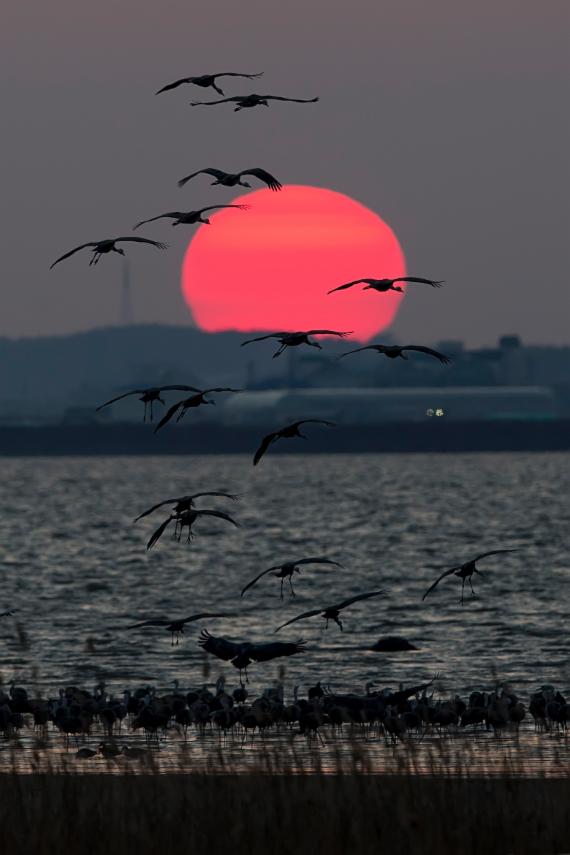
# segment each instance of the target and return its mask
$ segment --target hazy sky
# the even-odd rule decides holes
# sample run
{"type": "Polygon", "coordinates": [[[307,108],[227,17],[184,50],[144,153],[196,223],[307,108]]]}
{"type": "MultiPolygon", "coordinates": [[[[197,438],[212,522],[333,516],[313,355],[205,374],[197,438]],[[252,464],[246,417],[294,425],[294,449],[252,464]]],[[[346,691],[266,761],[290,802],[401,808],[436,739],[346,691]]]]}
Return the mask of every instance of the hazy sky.
{"type": "MultiPolygon", "coordinates": [[[[352,196],[380,214],[398,234],[411,272],[446,279],[445,292],[414,292],[404,303],[393,332],[408,339],[462,338],[472,345],[493,343],[501,333],[519,332],[527,342],[570,343],[569,252],[569,147],[568,88],[569,5],[566,0],[302,0],[222,2],[103,0],[90,4],[73,0],[11,2],[3,12],[1,189],[2,283],[0,334],[12,336],[63,333],[117,322],[121,260],[104,257],[96,270],[87,268],[88,254],[48,271],[49,264],[62,252],[88,240],[128,233],[134,221],[168,210],[183,210],[227,200],[203,183],[178,191],[176,178],[210,164],[231,170],[260,164],[286,182],[328,187],[352,196]],[[265,71],[263,81],[229,83],[228,93],[255,91],[322,99],[318,105],[281,105],[234,114],[230,107],[190,108],[187,102],[210,91],[188,86],[155,98],[154,91],[176,77],[224,70],[265,71]]],[[[188,313],[180,293],[179,272],[188,233],[161,226],[144,234],[171,242],[168,254],[138,247],[131,253],[136,320],[188,324],[188,313]]]]}

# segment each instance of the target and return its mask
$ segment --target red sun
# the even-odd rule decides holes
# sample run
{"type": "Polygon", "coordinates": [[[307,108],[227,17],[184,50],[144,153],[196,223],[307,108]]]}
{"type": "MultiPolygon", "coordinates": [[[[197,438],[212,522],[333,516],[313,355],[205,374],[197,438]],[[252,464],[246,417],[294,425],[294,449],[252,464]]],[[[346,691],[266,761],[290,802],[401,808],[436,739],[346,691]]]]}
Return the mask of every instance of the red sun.
{"type": "Polygon", "coordinates": [[[224,209],[213,213],[210,225],[200,226],[188,246],[182,267],[182,290],[197,325],[206,332],[299,330],[315,328],[353,330],[355,339],[366,341],[389,325],[396,314],[403,295],[360,290],[362,286],[327,296],[327,291],[342,283],[363,277],[392,278],[405,275],[405,259],[399,243],[392,230],[377,214],[345,195],[327,189],[290,185],[279,192],[262,189],[234,199],[234,203],[251,205],[249,210],[224,209]]]}

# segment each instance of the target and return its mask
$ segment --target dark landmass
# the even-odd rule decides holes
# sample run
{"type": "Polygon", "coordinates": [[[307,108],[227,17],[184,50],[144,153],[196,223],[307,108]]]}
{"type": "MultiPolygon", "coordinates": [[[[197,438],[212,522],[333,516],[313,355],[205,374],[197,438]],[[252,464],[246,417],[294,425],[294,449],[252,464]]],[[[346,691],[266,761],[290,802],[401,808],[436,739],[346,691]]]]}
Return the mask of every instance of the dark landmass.
{"type": "MultiPolygon", "coordinates": [[[[393,453],[402,452],[565,451],[570,450],[570,420],[557,420],[542,422],[505,421],[473,422],[447,421],[443,418],[417,423],[391,423],[358,427],[341,427],[316,433],[305,443],[282,441],[271,448],[271,455],[287,453],[393,453]]],[[[271,425],[232,428],[217,424],[205,424],[198,426],[177,426],[154,435],[152,424],[110,424],[27,426],[0,427],[0,456],[163,455],[254,453],[261,437],[275,427],[271,425]]]]}

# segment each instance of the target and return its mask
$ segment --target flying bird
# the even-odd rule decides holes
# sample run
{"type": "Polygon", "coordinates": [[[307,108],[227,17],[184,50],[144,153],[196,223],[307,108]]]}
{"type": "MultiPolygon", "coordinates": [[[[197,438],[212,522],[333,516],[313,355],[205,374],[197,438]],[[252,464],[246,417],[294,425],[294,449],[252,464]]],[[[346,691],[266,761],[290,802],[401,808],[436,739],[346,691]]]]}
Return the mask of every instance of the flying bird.
{"type": "Polygon", "coordinates": [[[443,354],[433,349],[424,346],[408,345],[403,346],[391,345],[373,344],[344,353],[340,358],[344,358],[348,355],[368,350],[373,350],[380,354],[382,354],[391,359],[401,358],[407,361],[408,357],[404,355],[403,351],[415,351],[427,354],[437,359],[443,364],[447,364],[451,362],[450,358],[443,354]]]}
{"type": "Polygon", "coordinates": [[[195,172],[185,177],[178,181],[178,186],[182,187],[193,178],[201,174],[206,174],[212,176],[217,179],[210,183],[212,186],[217,185],[228,187],[241,186],[249,189],[252,186],[247,182],[242,180],[242,176],[250,175],[258,179],[264,183],[273,191],[278,191],[282,189],[282,185],[277,179],[264,169],[260,168],[247,169],[237,173],[230,173],[214,168],[207,168],[195,172]]]}
{"type": "Polygon", "coordinates": [[[147,620],[127,627],[128,630],[150,626],[153,627],[164,627],[167,631],[171,633],[171,646],[178,645],[180,634],[184,634],[184,625],[190,622],[204,619],[226,617],[231,616],[224,613],[199,613],[179,620],[160,619],[156,620],[147,620]]]}
{"type": "Polygon", "coordinates": [[[151,536],[147,544],[147,550],[150,550],[158,541],[163,534],[170,523],[175,521],[175,536],[179,542],[182,536],[183,529],[188,527],[187,543],[193,539],[194,535],[192,531],[192,527],[198,518],[202,516],[212,516],[226,521],[237,527],[241,525],[230,516],[220,511],[206,509],[202,510],[191,509],[180,513],[171,514],[154,532],[151,536]]]}
{"type": "Polygon", "coordinates": [[[280,439],[297,437],[307,439],[309,439],[299,431],[300,425],[308,423],[316,423],[325,425],[331,427],[335,427],[336,423],[321,419],[305,419],[293,423],[279,430],[266,435],[263,439],[253,458],[253,465],[256,466],[272,444],[280,439]]]}
{"type": "Polygon", "coordinates": [[[475,597],[476,595],[473,589],[471,578],[475,572],[481,576],[481,572],[475,567],[477,562],[489,556],[508,553],[518,551],[517,549],[500,549],[484,553],[469,561],[461,565],[452,567],[442,573],[423,595],[422,602],[428,596],[445,577],[453,574],[462,579],[462,585],[460,602],[463,606],[464,600],[464,590],[466,578],[469,580],[472,596],[475,597]]]}
{"type": "Polygon", "coordinates": [[[239,496],[225,492],[211,491],[188,495],[166,499],[146,510],[134,519],[135,522],[151,514],[156,510],[165,505],[174,505],[173,513],[178,514],[189,510],[193,508],[195,499],[206,496],[221,497],[227,498],[235,501],[239,501],[239,496]]]}
{"type": "Polygon", "coordinates": [[[220,94],[224,96],[224,92],[216,84],[216,79],[222,77],[239,77],[251,79],[259,78],[264,73],[251,74],[227,72],[208,75],[192,76],[179,79],[161,88],[154,94],[160,94],[164,92],[172,90],[184,84],[191,84],[205,88],[211,87],[220,94]]]}
{"type": "Polygon", "coordinates": [[[18,610],[16,609],[8,609],[0,614],[0,618],[9,617],[14,615],[18,610]]]}
{"type": "Polygon", "coordinates": [[[305,612],[279,626],[274,632],[280,631],[284,627],[297,621],[319,615],[326,620],[325,630],[327,628],[329,621],[334,621],[343,631],[343,625],[339,615],[341,611],[356,602],[378,596],[385,597],[385,592],[381,590],[360,594],[343,601],[341,603],[322,609],[317,609],[305,612]]]}
{"type": "Polygon", "coordinates": [[[166,385],[164,386],[150,387],[142,389],[137,389],[126,392],[104,403],[96,408],[96,412],[122,399],[132,395],[140,395],[140,401],[144,403],[144,414],[143,421],[147,421],[147,409],[150,404],[150,421],[153,421],[153,403],[156,401],[165,406],[165,402],[161,397],[161,393],[165,391],[192,391],[200,394],[200,390],[194,387],[186,385],[166,385]]]}
{"type": "Polygon", "coordinates": [[[269,100],[285,101],[301,103],[313,103],[319,101],[319,97],[308,99],[303,99],[291,98],[280,96],[252,94],[250,95],[229,97],[214,101],[206,102],[191,102],[191,106],[205,105],[209,106],[222,103],[231,102],[236,103],[235,112],[240,111],[241,109],[257,107],[261,105],[269,107],[269,100]]]}
{"type": "Polygon", "coordinates": [[[112,252],[125,256],[124,250],[116,247],[116,243],[121,242],[133,242],[149,244],[163,250],[167,248],[167,244],[144,238],[127,236],[104,240],[96,242],[88,242],[73,249],[60,257],[50,265],[50,270],[60,262],[68,258],[77,252],[88,247],[92,248],[93,255],[89,263],[89,266],[97,264],[102,255],[112,252]]]}
{"type": "Polygon", "coordinates": [[[339,563],[323,557],[316,557],[314,558],[305,558],[295,561],[289,561],[279,565],[273,566],[265,570],[248,583],[241,592],[241,597],[243,597],[246,591],[257,583],[263,576],[274,571],[279,571],[272,574],[276,577],[281,579],[280,594],[280,599],[283,599],[283,589],[284,581],[287,577],[289,580],[291,596],[295,596],[292,581],[293,573],[301,573],[300,566],[308,564],[327,564],[342,567],[339,563]]]}
{"type": "Polygon", "coordinates": [[[392,279],[384,279],[364,278],[352,281],[339,286],[327,292],[329,294],[350,288],[361,283],[365,283],[365,287],[361,290],[366,290],[371,289],[380,292],[394,291],[399,292],[403,292],[403,288],[394,283],[401,282],[426,284],[437,288],[442,286],[445,280],[435,280],[418,277],[399,277],[392,279]]]}
{"type": "Polygon", "coordinates": [[[134,231],[144,224],[164,218],[170,218],[174,220],[172,226],[183,224],[189,225],[198,223],[205,224],[210,224],[210,219],[201,217],[207,211],[224,208],[236,208],[242,210],[247,210],[250,206],[242,204],[229,204],[227,205],[219,205],[209,206],[201,209],[188,212],[169,212],[138,222],[133,228],[134,231]]]}
{"type": "Polygon", "coordinates": [[[233,642],[221,637],[214,637],[206,630],[202,630],[198,643],[205,651],[224,661],[230,661],[240,673],[240,683],[242,670],[245,672],[246,681],[248,681],[247,669],[251,662],[265,662],[279,657],[296,655],[304,652],[305,642],[301,639],[296,642],[271,642],[265,643],[233,642]]]}
{"type": "Polygon", "coordinates": [[[330,330],[315,329],[307,331],[287,332],[277,332],[241,342],[241,346],[273,338],[277,338],[280,343],[279,349],[274,353],[272,358],[278,358],[287,347],[294,347],[305,344],[322,350],[322,346],[317,342],[310,339],[311,335],[329,335],[344,338],[352,333],[353,331],[342,332],[330,330]]]}
{"type": "Polygon", "coordinates": [[[197,394],[176,403],[170,407],[155,429],[155,433],[159,430],[172,419],[174,415],[179,412],[175,422],[179,422],[184,416],[189,408],[196,408],[202,405],[215,405],[215,401],[205,399],[206,395],[212,393],[230,392],[237,393],[243,391],[239,389],[217,387],[208,389],[202,391],[196,390],[197,394]]]}

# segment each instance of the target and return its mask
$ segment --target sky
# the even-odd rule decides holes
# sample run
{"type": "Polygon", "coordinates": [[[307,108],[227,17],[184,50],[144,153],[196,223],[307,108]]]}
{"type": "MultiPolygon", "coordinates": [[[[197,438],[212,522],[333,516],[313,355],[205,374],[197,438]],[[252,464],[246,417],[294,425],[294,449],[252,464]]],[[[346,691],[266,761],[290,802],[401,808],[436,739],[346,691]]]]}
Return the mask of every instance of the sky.
{"type": "MultiPolygon", "coordinates": [[[[470,346],[490,345],[503,333],[519,333],[527,343],[569,343],[569,130],[568,92],[570,8],[565,0],[480,0],[476,3],[453,0],[311,0],[219,2],[100,0],[95,5],[66,0],[11,3],[3,14],[0,86],[3,109],[1,200],[2,269],[0,334],[14,337],[58,334],[118,323],[121,269],[118,257],[104,258],[94,270],[81,255],[49,272],[50,262],[83,241],[129,233],[134,222],[170,210],[186,210],[231,199],[226,191],[210,189],[207,181],[178,190],[177,178],[208,165],[234,170],[256,165],[268,169],[286,183],[323,187],[344,193],[376,212],[394,231],[404,251],[409,274],[446,279],[445,293],[419,289],[405,299],[391,332],[400,340],[462,339],[470,346]],[[154,91],[179,76],[224,71],[265,72],[261,81],[229,83],[228,93],[255,91],[322,99],[318,104],[273,106],[234,114],[230,107],[190,108],[188,102],[209,92],[189,86],[156,97],[154,91]]],[[[193,228],[155,224],[143,234],[171,243],[167,254],[138,246],[130,254],[136,321],[187,324],[190,318],[180,290],[180,267],[193,228]]]]}

